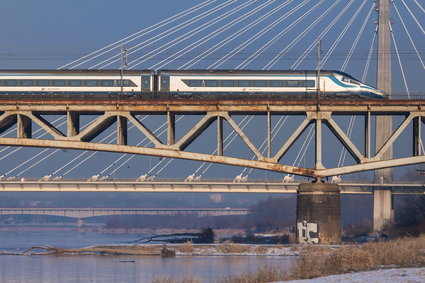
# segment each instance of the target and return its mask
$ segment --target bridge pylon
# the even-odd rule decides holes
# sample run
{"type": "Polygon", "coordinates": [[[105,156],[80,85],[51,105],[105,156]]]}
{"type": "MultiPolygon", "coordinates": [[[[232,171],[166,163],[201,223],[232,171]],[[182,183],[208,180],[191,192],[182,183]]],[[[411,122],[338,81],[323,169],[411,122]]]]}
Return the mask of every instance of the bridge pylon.
{"type": "MultiPolygon", "coordinates": [[[[377,88],[386,92],[391,99],[392,90],[391,67],[390,16],[390,12],[391,0],[378,0],[378,46],[377,69],[377,88]]],[[[393,221],[393,210],[391,198],[391,189],[375,189],[374,196],[374,231],[381,231],[385,223],[389,223],[393,221]]],[[[376,132],[375,149],[377,153],[384,145],[385,141],[392,135],[393,122],[391,116],[383,116],[376,116],[376,132]]],[[[386,168],[375,171],[375,182],[389,184],[393,183],[393,172],[392,168],[386,168]]],[[[393,147],[391,146],[381,155],[381,160],[388,160],[393,159],[393,147]]]]}

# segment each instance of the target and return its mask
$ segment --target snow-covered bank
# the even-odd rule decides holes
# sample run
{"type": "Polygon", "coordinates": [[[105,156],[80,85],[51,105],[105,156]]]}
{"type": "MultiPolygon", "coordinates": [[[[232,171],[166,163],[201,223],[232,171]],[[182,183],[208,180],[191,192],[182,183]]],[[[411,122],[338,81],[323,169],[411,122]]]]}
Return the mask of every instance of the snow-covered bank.
{"type": "Polygon", "coordinates": [[[302,283],[327,283],[331,282],[360,283],[379,283],[383,282],[400,283],[407,283],[405,282],[414,283],[421,283],[425,282],[425,267],[420,268],[403,268],[385,269],[353,273],[334,275],[312,279],[306,280],[301,280],[285,281],[285,283],[291,282],[302,283]]]}

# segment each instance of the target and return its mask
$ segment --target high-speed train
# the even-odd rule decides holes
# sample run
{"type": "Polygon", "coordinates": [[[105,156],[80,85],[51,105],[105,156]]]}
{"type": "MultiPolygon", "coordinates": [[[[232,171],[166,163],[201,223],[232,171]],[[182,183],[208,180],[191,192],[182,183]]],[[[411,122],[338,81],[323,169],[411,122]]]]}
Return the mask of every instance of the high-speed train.
{"type": "MultiPolygon", "coordinates": [[[[307,98],[314,98],[318,90],[318,73],[314,71],[260,71],[248,70],[244,71],[222,70],[162,70],[158,71],[144,70],[125,70],[122,75],[119,70],[19,70],[7,71],[0,71],[0,97],[39,96],[47,96],[71,98],[76,97],[83,98],[88,96],[97,98],[112,97],[118,96],[145,99],[229,99],[258,98],[268,99],[273,98],[281,99],[298,97],[307,98]]],[[[388,97],[385,93],[371,86],[364,84],[345,73],[337,71],[320,71],[320,94],[325,97],[364,98],[376,98],[380,99],[388,97]]]]}

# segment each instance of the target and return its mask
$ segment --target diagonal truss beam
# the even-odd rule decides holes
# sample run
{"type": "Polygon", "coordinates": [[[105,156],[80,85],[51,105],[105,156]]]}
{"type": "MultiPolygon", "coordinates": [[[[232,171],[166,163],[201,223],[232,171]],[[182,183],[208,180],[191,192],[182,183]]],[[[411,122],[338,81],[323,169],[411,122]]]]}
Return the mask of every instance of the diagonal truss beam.
{"type": "Polygon", "coordinates": [[[16,137],[0,137],[0,145],[63,148],[128,153],[194,160],[254,168],[314,177],[323,177],[420,163],[425,162],[424,152],[420,150],[422,145],[422,123],[424,123],[425,111],[422,106],[425,101],[356,101],[352,103],[348,101],[324,101],[320,107],[308,101],[269,101],[265,102],[253,101],[221,101],[194,101],[189,102],[157,101],[154,105],[142,100],[122,103],[115,101],[105,101],[88,103],[54,102],[27,102],[17,106],[16,101],[0,104],[0,133],[16,125],[16,137]],[[313,168],[304,168],[282,164],[282,158],[294,145],[309,125],[315,123],[316,142],[315,151],[316,162],[313,168]],[[268,141],[267,157],[263,156],[250,138],[246,130],[240,127],[231,116],[234,115],[268,115],[264,127],[268,129],[266,137],[262,138],[268,141]],[[326,168],[326,160],[322,162],[323,148],[333,146],[326,143],[325,131],[322,134],[322,124],[326,124],[333,136],[337,138],[350,153],[357,164],[335,168],[326,168]],[[381,115],[404,117],[403,123],[389,136],[375,156],[371,154],[370,143],[373,139],[370,120],[381,115]],[[275,155],[271,155],[271,115],[276,116],[282,115],[305,116],[304,119],[287,139],[283,140],[275,155]],[[256,160],[226,156],[223,152],[223,128],[221,123],[225,120],[241,139],[256,156],[256,160]],[[353,141],[333,119],[337,116],[350,116],[356,115],[365,117],[364,130],[364,154],[360,151],[353,141]],[[217,121],[217,154],[191,152],[187,150],[188,146],[202,135],[214,121],[217,121]],[[411,123],[413,124],[413,138],[411,156],[387,160],[379,160],[401,135],[407,132],[411,123]],[[153,132],[134,115],[152,114],[165,115],[168,125],[168,139],[166,144],[162,143],[158,135],[153,132]],[[152,148],[126,145],[128,124],[132,124],[154,144],[152,148]],[[175,115],[204,115],[193,127],[180,135],[180,139],[176,141],[175,115]],[[106,144],[93,142],[94,138],[102,133],[114,123],[117,123],[117,144],[106,144]],[[68,124],[66,134],[62,132],[47,120],[47,115],[66,115],[68,124]],[[32,137],[32,127],[33,123],[52,136],[49,140],[32,137]],[[83,130],[80,129],[80,115],[100,115],[83,130]]]}

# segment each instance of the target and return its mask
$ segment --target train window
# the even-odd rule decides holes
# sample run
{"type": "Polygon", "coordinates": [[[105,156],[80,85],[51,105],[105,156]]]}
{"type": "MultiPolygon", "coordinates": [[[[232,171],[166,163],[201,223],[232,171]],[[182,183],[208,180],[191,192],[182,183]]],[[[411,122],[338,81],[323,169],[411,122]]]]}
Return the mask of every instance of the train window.
{"type": "Polygon", "coordinates": [[[81,81],[79,80],[69,80],[69,86],[75,87],[77,86],[81,86],[81,81]]]}
{"type": "Polygon", "coordinates": [[[288,83],[288,87],[298,87],[298,81],[296,80],[290,80],[286,82],[288,83]]]}
{"type": "Polygon", "coordinates": [[[86,80],[85,82],[85,86],[97,86],[97,81],[95,80],[86,80]]]}
{"type": "Polygon", "coordinates": [[[361,84],[357,81],[353,79],[346,77],[342,77],[342,78],[341,80],[345,82],[359,85],[361,84]]]}
{"type": "MultiPolygon", "coordinates": [[[[168,88],[169,81],[169,77],[167,76],[163,76],[161,79],[161,87],[164,88],[168,88]]],[[[188,86],[187,81],[184,80],[182,81],[186,83],[186,86],[187,84],[188,86]]]]}
{"type": "Polygon", "coordinates": [[[218,85],[216,80],[206,80],[205,82],[205,86],[210,87],[217,87],[217,85],[218,85]]]}
{"type": "Polygon", "coordinates": [[[17,86],[17,80],[5,80],[4,83],[5,86],[17,86]]]}
{"type": "Polygon", "coordinates": [[[106,87],[110,87],[114,85],[114,81],[112,80],[102,80],[101,83],[101,85],[106,87]]]}
{"type": "Polygon", "coordinates": [[[36,83],[37,86],[49,86],[49,81],[47,80],[37,80],[36,83]]]}
{"type": "Polygon", "coordinates": [[[225,87],[233,87],[234,85],[234,81],[232,80],[223,80],[222,82],[222,86],[225,87]]]}
{"type": "MultiPolygon", "coordinates": [[[[150,86],[150,78],[144,78],[143,81],[143,87],[145,88],[149,88],[150,86]]],[[[125,80],[124,83],[126,83],[127,81],[128,85],[125,86],[128,86],[129,85],[130,81],[129,80],[125,80]]]]}
{"type": "Polygon", "coordinates": [[[53,80],[52,83],[53,86],[65,86],[65,80],[53,80]]]}
{"type": "Polygon", "coordinates": [[[190,80],[189,82],[189,86],[192,87],[200,87],[201,85],[201,80],[190,80]]]}
{"type": "Polygon", "coordinates": [[[315,87],[315,81],[313,80],[309,80],[305,81],[306,85],[304,86],[309,87],[315,87]]]}
{"type": "Polygon", "coordinates": [[[259,87],[265,87],[266,85],[266,81],[264,80],[258,80],[254,81],[254,86],[259,87]]]}
{"type": "Polygon", "coordinates": [[[247,80],[239,80],[238,82],[238,86],[241,87],[249,87],[249,81],[247,80]]]}
{"type": "Polygon", "coordinates": [[[271,81],[270,82],[270,86],[273,87],[282,87],[282,81],[277,80],[273,80],[271,81]]]}
{"type": "Polygon", "coordinates": [[[20,83],[21,86],[33,86],[33,81],[31,80],[21,80],[20,83]]]}

